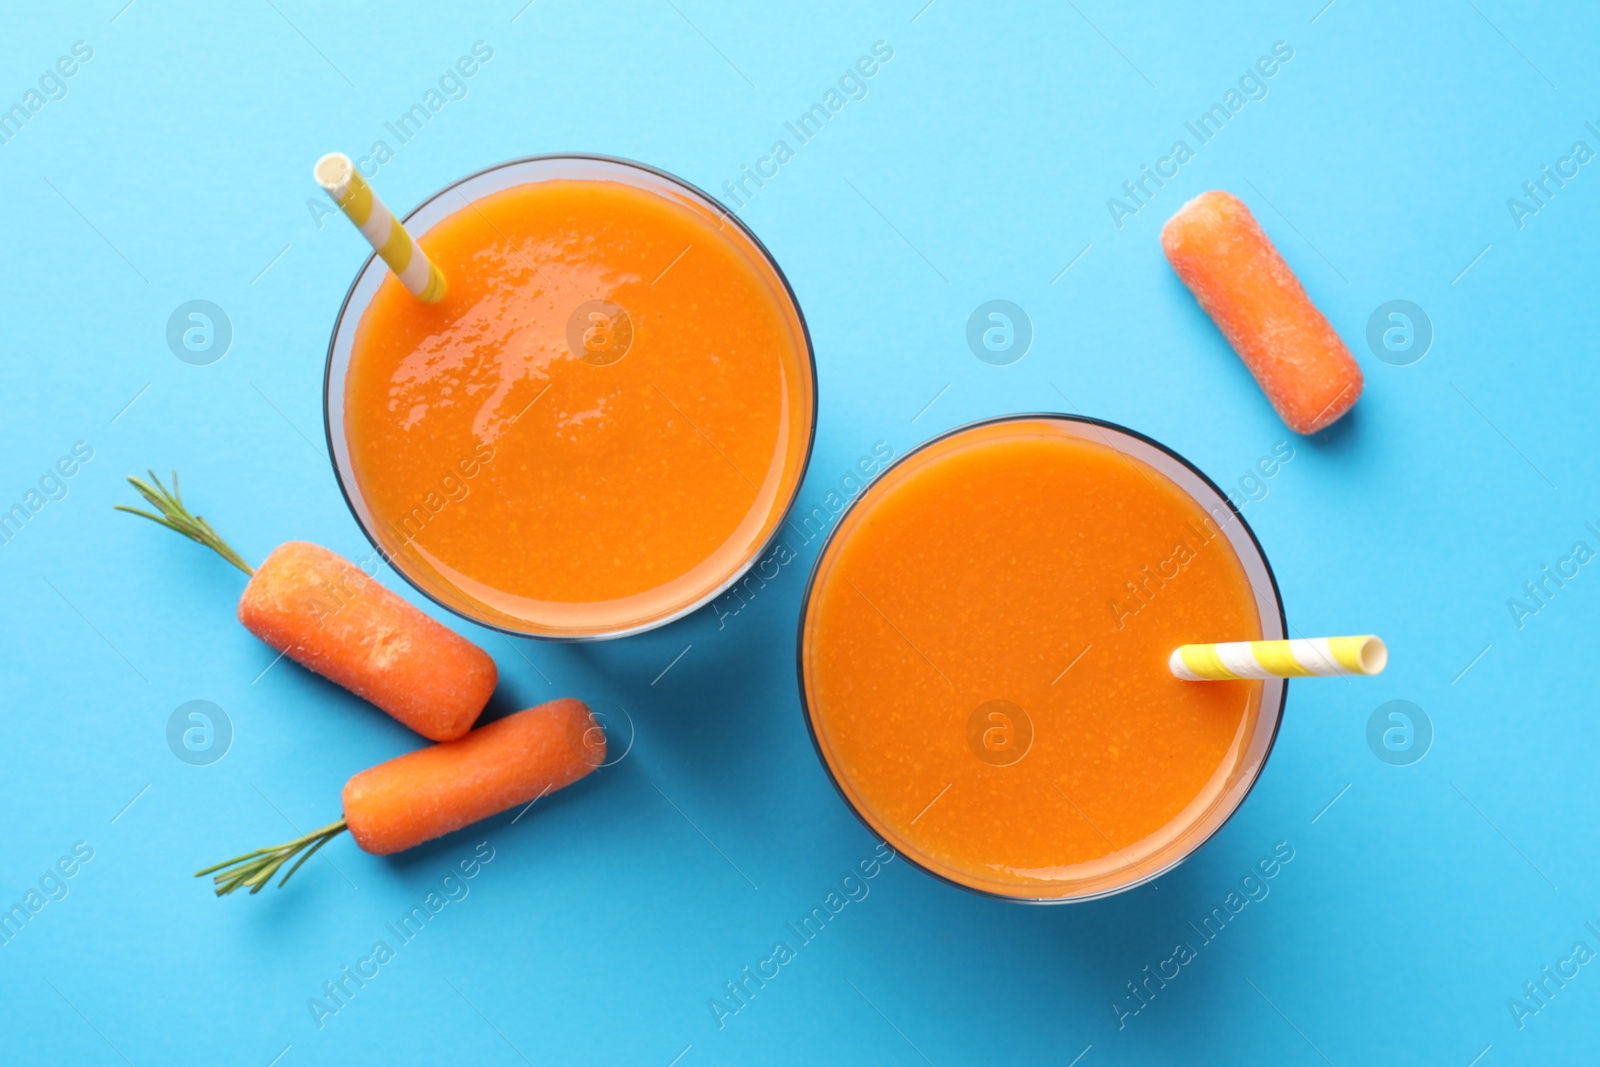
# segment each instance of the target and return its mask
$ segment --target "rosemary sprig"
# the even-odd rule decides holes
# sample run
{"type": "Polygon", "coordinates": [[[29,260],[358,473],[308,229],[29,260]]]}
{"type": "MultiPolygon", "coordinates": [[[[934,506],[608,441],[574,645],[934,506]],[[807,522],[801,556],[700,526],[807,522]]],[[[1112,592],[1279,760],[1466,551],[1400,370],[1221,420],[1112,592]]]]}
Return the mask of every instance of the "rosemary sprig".
{"type": "Polygon", "coordinates": [[[196,872],[196,878],[214,873],[215,893],[219,897],[248,886],[252,895],[264,888],[282,866],[298,854],[299,858],[278,883],[281,888],[299,868],[326,843],[347,830],[347,821],[342,819],[280,846],[259,849],[196,872]]]}
{"type": "Polygon", "coordinates": [[[115,509],[143,517],[162,525],[214,550],[224,559],[249,575],[254,575],[254,569],[232,548],[222,539],[203,517],[189,512],[182,501],[176,471],[172,473],[173,486],[170,493],[151,470],[147,469],[152,485],[132,476],[126,479],[159,514],[123,505],[116,505],[115,509]]]}

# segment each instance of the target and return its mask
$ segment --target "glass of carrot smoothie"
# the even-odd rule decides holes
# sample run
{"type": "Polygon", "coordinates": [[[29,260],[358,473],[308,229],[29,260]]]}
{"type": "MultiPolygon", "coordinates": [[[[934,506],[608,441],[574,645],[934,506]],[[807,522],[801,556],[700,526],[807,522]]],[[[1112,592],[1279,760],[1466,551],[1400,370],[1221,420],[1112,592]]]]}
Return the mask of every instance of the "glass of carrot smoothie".
{"type": "Polygon", "coordinates": [[[831,534],[811,576],[800,631],[800,682],[808,726],[823,764],[845,801],[870,829],[920,868],[960,887],[1016,901],[1061,902],[1103,897],[1152,879],[1180,862],[1222,825],[1252,786],[1272,746],[1286,693],[1285,681],[1180,682],[1166,666],[1171,650],[1189,642],[1284,638],[1285,622],[1275,580],[1254,536],[1218,488],[1179,456],[1147,438],[1108,423],[1056,415],[1025,415],[978,423],[941,436],[903,457],[860,496],[831,534]]]}
{"type": "Polygon", "coordinates": [[[709,197],[676,178],[628,160],[546,155],[482,170],[436,194],[403,221],[448,284],[442,301],[415,300],[379,259],[369,259],[345,300],[330,345],[325,392],[326,428],[341,488],[366,534],[405,578],[440,604],[480,623],[516,633],[555,639],[613,638],[660,626],[703,606],[739,578],[772,539],[795,495],[809,457],[815,420],[815,374],[807,328],[786,279],[756,237],[709,197]]]}

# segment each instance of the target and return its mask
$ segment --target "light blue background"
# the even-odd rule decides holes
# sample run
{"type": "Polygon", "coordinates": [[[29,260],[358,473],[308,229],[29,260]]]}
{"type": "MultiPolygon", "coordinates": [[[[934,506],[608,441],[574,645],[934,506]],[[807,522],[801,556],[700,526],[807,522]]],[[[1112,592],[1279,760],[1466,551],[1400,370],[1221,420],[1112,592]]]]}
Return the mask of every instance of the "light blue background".
{"type": "Polygon", "coordinates": [[[570,0],[339,8],[293,0],[96,2],[12,7],[0,43],[0,104],[10,105],[78,39],[95,55],[0,153],[5,216],[0,504],[10,506],[77,440],[95,457],[1,552],[0,902],[10,904],[80,839],[95,857],[0,953],[0,1059],[22,1063],[643,1063],[1145,1063],[1572,1063],[1600,1041],[1600,966],[1586,967],[1519,1031],[1506,1002],[1600,923],[1593,642],[1600,616],[1600,566],[1590,564],[1519,631],[1505,602],[1598,524],[1594,289],[1600,165],[1590,164],[1519,231],[1505,202],[1600,121],[1599,14],[1591,5],[1473,0],[1137,5],[1085,0],[1024,14],[963,0],[833,5],[658,0],[606,9],[570,0]],[[1188,196],[1219,186],[1242,194],[1363,365],[1368,387],[1353,417],[1297,451],[1245,513],[1274,563],[1292,625],[1305,634],[1375,630],[1393,650],[1381,679],[1295,683],[1274,757],[1240,813],[1201,853],[1154,885],[1088,906],[1029,908],[975,898],[893,863],[721,1031],[706,1004],[874,848],[818,768],[797,708],[793,645],[799,598],[816,544],[724,627],[706,610],[663,631],[613,644],[555,647],[471,630],[503,672],[496,714],[561,694],[628,708],[638,734],[627,759],[533,809],[388,860],[336,841],[285,890],[217,901],[188,871],[333,819],[347,775],[417,745],[417,738],[339,689],[273,656],[233,620],[242,577],[192,544],[112,511],[134,471],[179,468],[190,500],[252,560],[291,537],[367,554],[332,478],[320,432],[320,373],[332,318],[367,249],[338,216],[316,222],[310,164],[332,148],[359,155],[476,40],[495,56],[374,180],[399,212],[461,174],[520,154],[579,149],[643,159],[717,192],[880,39],[895,57],[741,212],[786,269],[810,323],[820,372],[821,412],[805,507],[880,440],[900,454],[931,434],[982,416],[1072,406],[1154,435],[1229,487],[1289,434],[1160,255],[1158,227],[1188,196]],[[471,888],[319,1031],[306,1004],[483,839],[496,851],[471,888]],[[1175,140],[1279,39],[1295,58],[1120,231],[1105,202],[1175,140]],[[1296,858],[1171,985],[1120,1030],[1111,1003],[1281,841],[1296,858]],[[180,363],[163,340],[171,310],[196,297],[224,306],[236,330],[231,352],[210,367],[180,363]],[[233,749],[210,767],[181,764],[163,738],[170,712],[188,699],[214,700],[232,717],[233,749]],[[1425,307],[1437,338],[1415,366],[1381,364],[1363,341],[1370,312],[1397,297],[1425,307]],[[965,347],[967,315],[993,297],[1025,307],[1036,337],[1020,363],[991,367],[965,347]],[[1391,698],[1425,708],[1437,736],[1421,763],[1393,768],[1367,748],[1367,717],[1391,698]]]}

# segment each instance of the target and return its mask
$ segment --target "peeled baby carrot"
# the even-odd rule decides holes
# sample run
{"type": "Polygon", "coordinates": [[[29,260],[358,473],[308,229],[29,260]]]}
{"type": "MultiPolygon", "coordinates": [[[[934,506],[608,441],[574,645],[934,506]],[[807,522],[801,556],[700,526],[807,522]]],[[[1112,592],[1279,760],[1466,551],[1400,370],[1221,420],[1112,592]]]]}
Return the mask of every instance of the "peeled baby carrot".
{"type": "Polygon", "coordinates": [[[1249,368],[1283,421],[1296,433],[1311,434],[1335,422],[1355,404],[1363,389],[1363,374],[1341,339],[1308,297],[1299,281],[1243,202],[1225,191],[1208,191],[1188,202],[1166,222],[1160,238],[1168,261],[1249,368]]]}
{"type": "Polygon", "coordinates": [[[353,776],[341,794],[345,817],[355,842],[366,852],[382,855],[402,851],[573,783],[604,762],[605,737],[586,705],[575,699],[563,698],[494,721],[458,740],[411,752],[353,776]]]}
{"type": "Polygon", "coordinates": [[[431,618],[333,552],[311,543],[291,541],[276,547],[255,572],[239,601],[238,618],[251,633],[297,662],[377,705],[401,722],[431,740],[446,741],[466,735],[494,690],[498,678],[494,661],[482,649],[431,618]]]}
{"type": "Polygon", "coordinates": [[[277,884],[281,887],[321,846],[348,829],[359,848],[378,855],[402,851],[521,804],[530,803],[581,778],[605,762],[606,737],[587,706],[575,699],[563,698],[516,713],[486,725],[459,739],[405,754],[352,776],[343,789],[343,819],[283,845],[258,850],[197,872],[196,877],[213,874],[218,897],[247,886],[252,894],[260,891],[289,859],[300,857],[277,884]]]}
{"type": "Polygon", "coordinates": [[[255,636],[302,665],[370,701],[408,727],[434,741],[449,741],[467,734],[498,682],[496,664],[481,648],[431,618],[333,552],[307,542],[288,542],[276,548],[258,568],[251,568],[201,517],[188,512],[179,495],[176,473],[171,493],[151,474],[152,486],[132,477],[128,480],[160,514],[118,505],[118,509],[153,520],[217,551],[222,557],[251,576],[237,608],[240,621],[255,636]]]}

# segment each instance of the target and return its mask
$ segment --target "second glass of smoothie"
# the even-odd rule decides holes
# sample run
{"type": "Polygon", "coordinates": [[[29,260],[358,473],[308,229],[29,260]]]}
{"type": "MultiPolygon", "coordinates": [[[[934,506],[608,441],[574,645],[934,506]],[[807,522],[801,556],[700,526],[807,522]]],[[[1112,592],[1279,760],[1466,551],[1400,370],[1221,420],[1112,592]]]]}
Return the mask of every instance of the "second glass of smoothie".
{"type": "Polygon", "coordinates": [[[1220,827],[1243,800],[1271,750],[1286,690],[1284,679],[1196,683],[1177,680],[1166,666],[1170,651],[1184,643],[1284,638],[1285,623],[1275,581],[1254,537],[1220,491],[1187,462],[1149,439],[1110,424],[1057,414],[996,419],[949,433],[906,455],[861,494],[834,530],[813,571],[800,632],[802,699],[812,737],[827,772],[853,812],[914,865],[963,888],[1016,901],[1059,902],[1106,896],[1154,878],[1186,857],[1220,827]]]}

